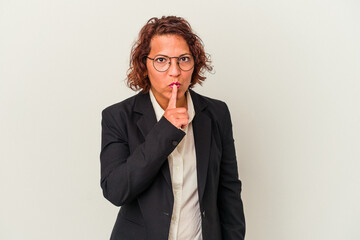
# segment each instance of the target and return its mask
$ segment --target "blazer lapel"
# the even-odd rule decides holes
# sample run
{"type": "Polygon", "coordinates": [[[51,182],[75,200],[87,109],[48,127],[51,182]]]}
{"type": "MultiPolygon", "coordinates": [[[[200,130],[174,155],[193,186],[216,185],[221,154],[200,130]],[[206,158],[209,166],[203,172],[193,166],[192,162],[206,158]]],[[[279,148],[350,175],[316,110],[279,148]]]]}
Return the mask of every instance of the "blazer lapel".
{"type": "Polygon", "coordinates": [[[136,95],[134,106],[134,111],[141,114],[141,116],[137,122],[137,125],[141,132],[144,137],[145,139],[145,137],[156,123],[157,122],[154,110],[150,100],[150,97],[148,93],[144,94],[140,92],[137,96],[136,95]]]}
{"type": "Polygon", "coordinates": [[[191,95],[195,110],[195,116],[192,123],[193,127],[194,139],[195,143],[197,167],[197,176],[199,197],[199,201],[201,201],[204,193],[207,175],[210,151],[211,137],[211,119],[205,114],[204,110],[207,106],[205,102],[201,99],[199,95],[194,92],[195,91],[190,90],[191,95]]]}
{"type": "MultiPolygon", "coordinates": [[[[144,138],[145,140],[145,138],[149,132],[157,122],[156,116],[150,98],[149,93],[144,94],[140,92],[135,98],[134,111],[141,114],[141,116],[137,122],[137,125],[144,138]]],[[[162,173],[165,177],[166,181],[170,187],[172,186],[170,172],[168,162],[167,160],[163,165],[161,169],[162,173]]]]}

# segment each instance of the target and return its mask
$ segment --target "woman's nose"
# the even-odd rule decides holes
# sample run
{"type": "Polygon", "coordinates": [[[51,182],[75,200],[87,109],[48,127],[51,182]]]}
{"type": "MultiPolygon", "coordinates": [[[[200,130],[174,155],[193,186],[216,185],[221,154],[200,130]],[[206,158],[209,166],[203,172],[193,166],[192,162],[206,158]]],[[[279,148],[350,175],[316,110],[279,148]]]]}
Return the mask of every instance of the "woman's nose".
{"type": "Polygon", "coordinates": [[[171,59],[170,68],[169,66],[168,72],[170,76],[179,76],[181,72],[181,70],[178,64],[177,59],[171,59]]]}

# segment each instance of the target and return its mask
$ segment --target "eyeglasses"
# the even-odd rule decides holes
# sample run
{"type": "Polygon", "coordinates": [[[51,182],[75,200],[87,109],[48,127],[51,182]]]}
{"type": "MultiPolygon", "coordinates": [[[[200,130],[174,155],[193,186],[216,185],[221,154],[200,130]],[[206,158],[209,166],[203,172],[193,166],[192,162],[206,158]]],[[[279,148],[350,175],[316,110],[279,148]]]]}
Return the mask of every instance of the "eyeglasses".
{"type": "Polygon", "coordinates": [[[177,63],[180,69],[184,71],[190,71],[194,66],[194,57],[190,54],[184,54],[177,57],[170,57],[163,55],[158,55],[153,58],[147,57],[149,59],[153,61],[153,65],[156,70],[160,72],[164,72],[168,70],[171,64],[171,59],[173,58],[177,59],[177,63]]]}

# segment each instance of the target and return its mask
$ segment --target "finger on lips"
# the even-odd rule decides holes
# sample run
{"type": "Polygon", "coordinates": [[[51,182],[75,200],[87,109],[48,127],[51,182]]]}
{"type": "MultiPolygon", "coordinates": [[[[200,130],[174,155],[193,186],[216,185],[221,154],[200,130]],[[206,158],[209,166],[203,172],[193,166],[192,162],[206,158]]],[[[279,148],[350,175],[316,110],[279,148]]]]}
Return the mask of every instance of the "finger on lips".
{"type": "Polygon", "coordinates": [[[187,113],[187,109],[183,107],[179,108],[176,107],[177,96],[178,88],[179,88],[181,84],[179,83],[173,83],[168,86],[172,88],[172,90],[171,97],[170,97],[167,109],[166,109],[165,113],[169,121],[176,127],[184,129],[188,124],[189,117],[187,113]]]}
{"type": "Polygon", "coordinates": [[[176,108],[176,104],[177,94],[178,87],[177,87],[173,85],[169,87],[173,88],[172,89],[172,92],[170,100],[169,99],[168,109],[171,109],[176,108]]]}

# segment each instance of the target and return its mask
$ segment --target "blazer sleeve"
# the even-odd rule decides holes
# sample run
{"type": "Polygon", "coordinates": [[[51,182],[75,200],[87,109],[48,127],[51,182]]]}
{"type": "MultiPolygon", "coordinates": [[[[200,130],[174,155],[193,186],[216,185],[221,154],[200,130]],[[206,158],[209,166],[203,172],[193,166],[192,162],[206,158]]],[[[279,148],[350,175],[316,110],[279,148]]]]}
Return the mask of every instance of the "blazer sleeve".
{"type": "Polygon", "coordinates": [[[183,131],[178,129],[174,126],[164,117],[157,122],[145,137],[145,141],[140,144],[130,153],[127,132],[125,128],[124,120],[114,117],[115,114],[107,109],[102,111],[102,135],[100,159],[101,165],[101,185],[104,197],[116,206],[120,206],[130,202],[136,198],[145,190],[149,187],[169,155],[185,135],[183,131]]]}
{"type": "Polygon", "coordinates": [[[229,240],[243,240],[245,236],[245,219],[243,209],[243,204],[240,196],[241,192],[241,182],[238,178],[238,172],[234,142],[232,128],[231,117],[228,108],[225,103],[225,112],[223,120],[222,143],[222,157],[220,167],[220,174],[218,194],[218,205],[222,234],[222,238],[229,240]]]}

